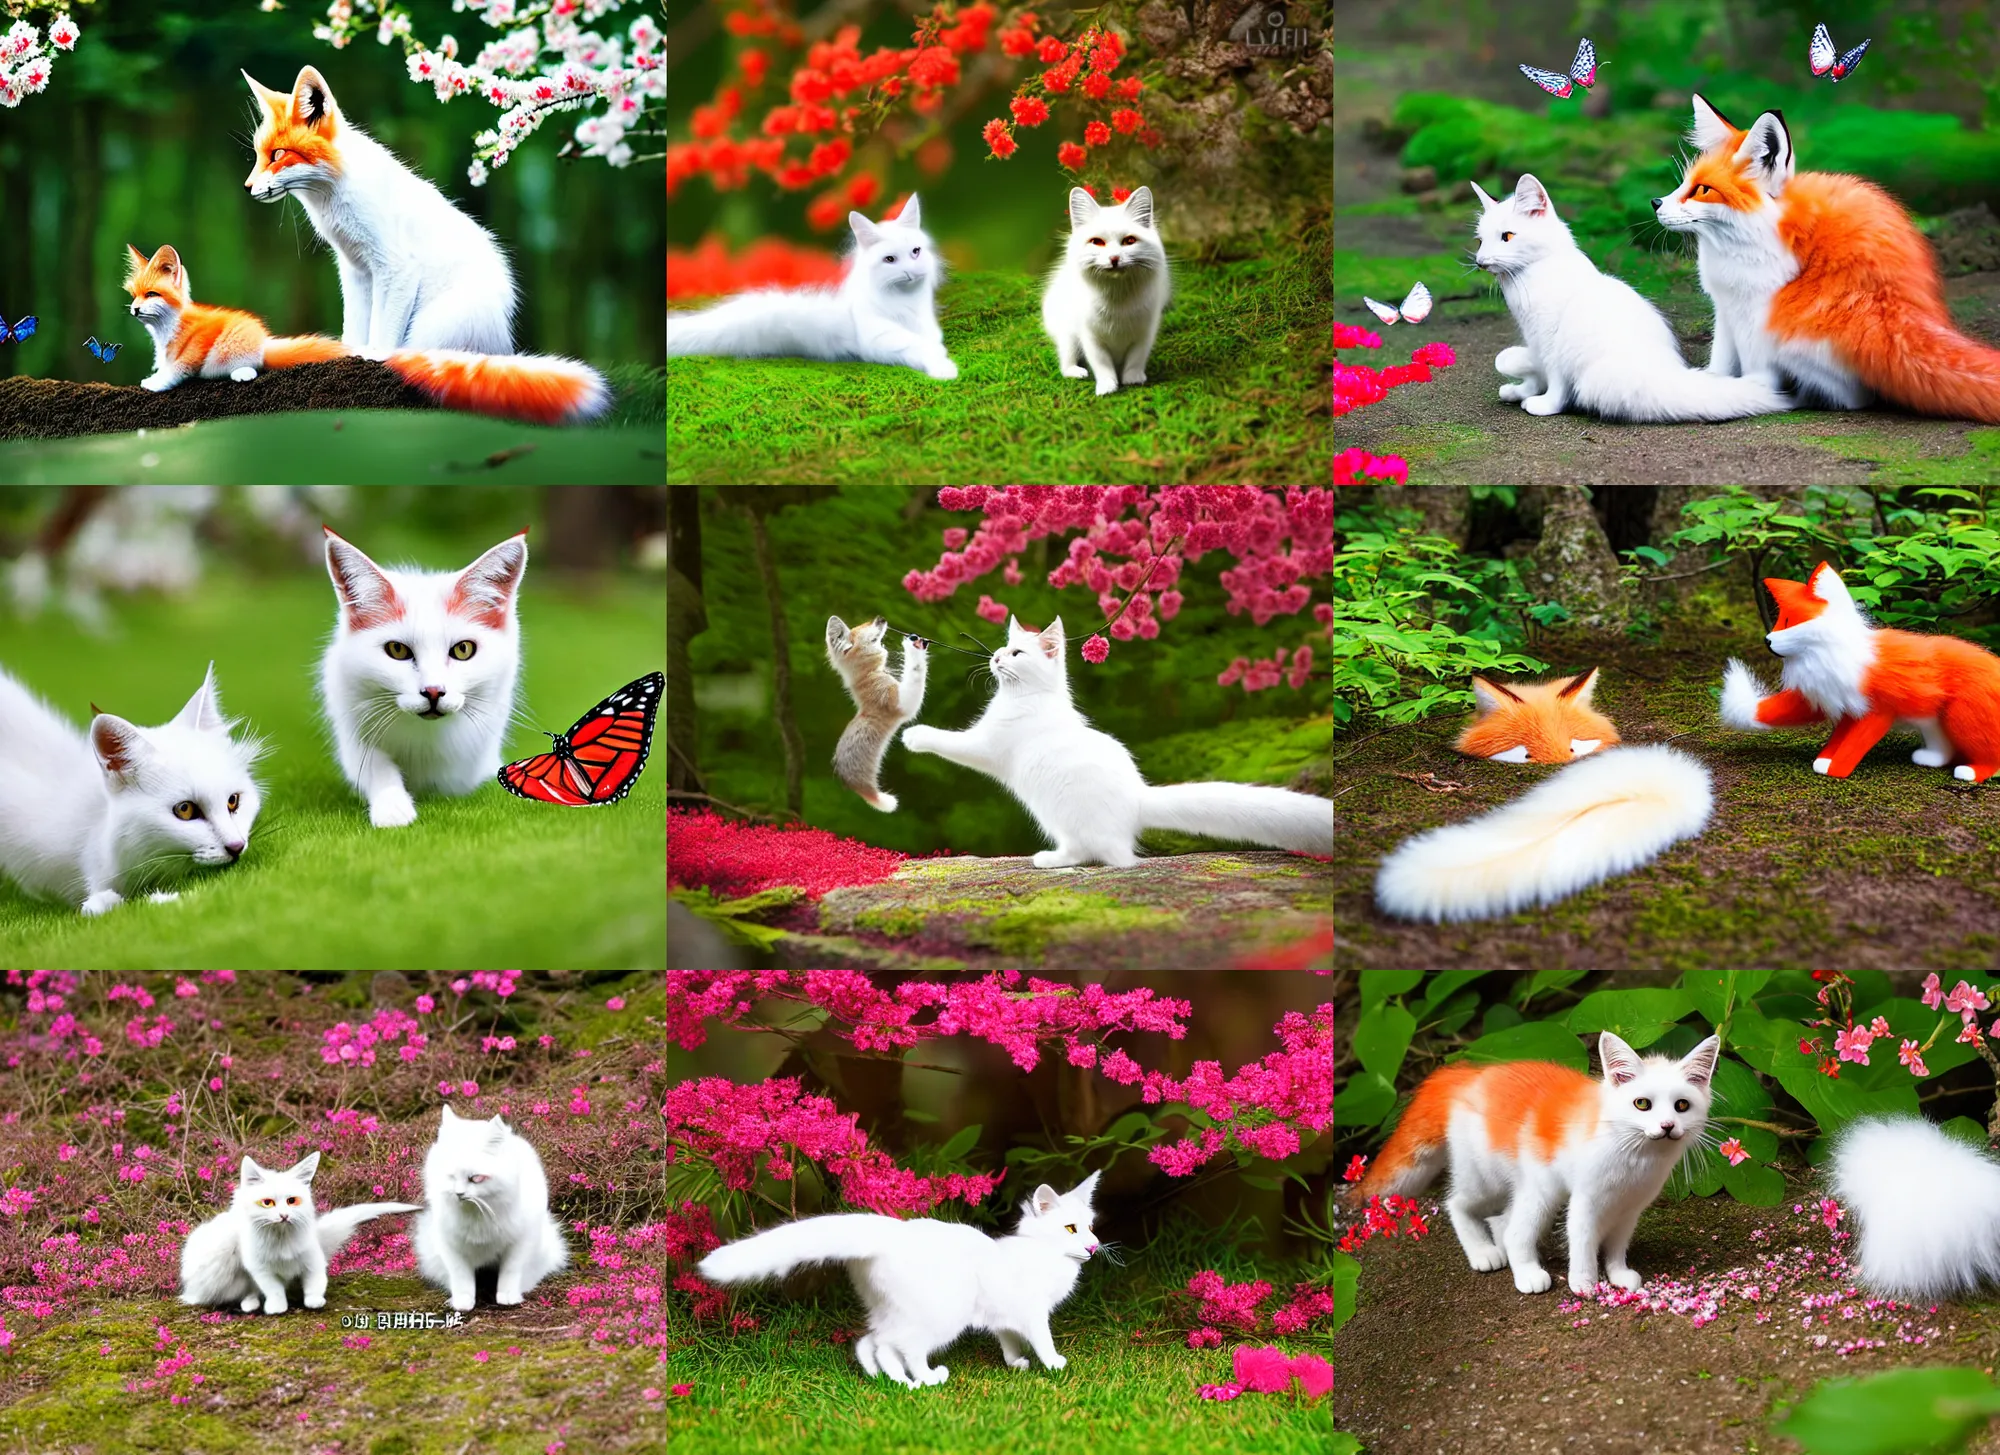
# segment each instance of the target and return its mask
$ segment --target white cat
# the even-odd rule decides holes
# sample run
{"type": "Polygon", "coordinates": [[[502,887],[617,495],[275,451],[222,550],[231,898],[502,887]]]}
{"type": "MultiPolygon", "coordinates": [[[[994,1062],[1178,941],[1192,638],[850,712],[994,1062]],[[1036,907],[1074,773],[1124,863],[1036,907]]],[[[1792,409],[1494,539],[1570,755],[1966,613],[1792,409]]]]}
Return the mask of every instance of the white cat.
{"type": "Polygon", "coordinates": [[[839,289],[760,290],[735,296],[704,310],[666,314],[669,355],[792,356],[831,361],[858,361],[911,367],[939,380],[956,379],[959,370],[946,352],[936,314],[935,293],[944,269],[930,237],[922,228],[919,198],[912,194],[896,219],[873,222],[857,211],[848,214],[856,246],[839,289]]]}
{"type": "Polygon", "coordinates": [[[1094,1173],[1065,1195],[1043,1183],[1024,1204],[1016,1233],[996,1240],[967,1225],[931,1219],[904,1219],[868,1214],[829,1215],[787,1223],[712,1251],[697,1266],[702,1277],[724,1285],[780,1276],[805,1263],[841,1261],[868,1313],[868,1331],[854,1346],[855,1357],[869,1376],[883,1375],[910,1388],[943,1384],[950,1369],[928,1364],[929,1355],[971,1328],[994,1332],[1008,1367],[1026,1370],[1030,1348],[1046,1368],[1062,1369],[1068,1361],[1054,1349],[1048,1316],[1074,1289],[1084,1263],[1102,1247],[1092,1232],[1092,1195],[1100,1174],[1094,1173]]]}
{"type": "Polygon", "coordinates": [[[973,726],[958,732],[917,725],[904,729],[902,742],[911,752],[932,753],[997,779],[1024,804],[1056,846],[1032,856],[1036,867],[1057,868],[1093,862],[1125,868],[1137,862],[1135,841],[1142,828],[1171,829],[1331,855],[1334,818],[1329,800],[1272,787],[1216,782],[1156,786],[1146,784],[1125,746],[1089,724],[1073,705],[1066,670],[1066,645],[1060,617],[1038,635],[1009,617],[1008,645],[994,652],[989,665],[998,687],[994,699],[973,726]]]}
{"type": "Polygon", "coordinates": [[[1043,327],[1055,343],[1060,372],[1070,378],[1095,377],[1098,396],[1113,392],[1119,386],[1146,383],[1146,365],[1171,288],[1167,256],[1154,223],[1153,197],[1148,187],[1140,186],[1121,204],[1103,208],[1080,186],[1070,192],[1071,231],[1063,259],[1050,275],[1042,301],[1043,327]]]}
{"type": "Polygon", "coordinates": [[[438,1135],[425,1160],[426,1207],[414,1226],[412,1241],[422,1277],[449,1291],[449,1306],[464,1313],[475,1305],[475,1272],[490,1267],[497,1268],[496,1303],[515,1306],[546,1277],[566,1266],[568,1253],[561,1229],[549,1212],[546,1175],[536,1150],[497,1116],[483,1122],[460,1119],[448,1104],[443,1109],[438,1135]]]}
{"type": "Polygon", "coordinates": [[[1510,199],[1498,202],[1472,183],[1484,209],[1476,225],[1479,242],[1475,263],[1495,276],[1525,343],[1501,350],[1494,361],[1497,372],[1523,381],[1500,387],[1499,397],[1539,416],[1575,408],[1625,422],[1719,421],[1793,408],[1772,374],[1730,379],[1687,367],[1665,316],[1627,283],[1601,273],[1577,245],[1567,225],[1556,214],[1546,190],[1532,174],[1522,174],[1510,199]]]}
{"type": "Polygon", "coordinates": [[[261,1306],[267,1316],[287,1311],[287,1284],[300,1282],[306,1309],[324,1307],[328,1259],[341,1250],[363,1222],[392,1213],[419,1211],[415,1205],[393,1202],[361,1204],[317,1215],[310,1186],[321,1156],[316,1151],[288,1171],[267,1170],[245,1155],[230,1207],[191,1232],[183,1248],[181,1302],[194,1306],[235,1304],[246,1314],[261,1306]]]}
{"type": "Polygon", "coordinates": [[[327,528],[326,561],[339,606],[335,632],[322,661],[320,692],[343,774],[369,804],[370,822],[377,827],[407,826],[417,817],[412,791],[464,796],[496,777],[516,696],[521,650],[515,603],[528,558],[525,531],[495,546],[461,572],[427,572],[415,567],[384,568],[327,528]]]}
{"type": "MultiPolygon", "coordinates": [[[[85,915],[100,915],[146,884],[184,872],[188,867],[232,865],[246,850],[262,798],[251,768],[264,749],[254,740],[236,741],[220,706],[212,662],[202,684],[172,722],[143,729],[112,713],[97,713],[84,735],[4,672],[0,670],[0,869],[30,893],[77,904],[85,915]]],[[[177,893],[154,892],[153,901],[171,901],[177,893]]]]}

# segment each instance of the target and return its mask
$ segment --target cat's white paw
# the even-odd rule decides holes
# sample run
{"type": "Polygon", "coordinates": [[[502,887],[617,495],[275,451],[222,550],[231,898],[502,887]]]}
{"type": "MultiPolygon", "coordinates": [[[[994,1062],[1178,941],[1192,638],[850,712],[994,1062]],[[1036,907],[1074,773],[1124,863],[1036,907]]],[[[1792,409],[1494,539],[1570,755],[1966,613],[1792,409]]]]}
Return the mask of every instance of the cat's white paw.
{"type": "Polygon", "coordinates": [[[1480,1272],[1496,1271],[1506,1266],[1507,1260],[1504,1250],[1497,1246],[1467,1253],[1469,1264],[1473,1271],[1480,1272]]]}
{"type": "Polygon", "coordinates": [[[1522,409],[1538,416],[1548,416],[1560,413],[1562,409],[1562,402],[1557,398],[1548,394],[1544,394],[1522,400],[1522,409]]]}
{"type": "Polygon", "coordinates": [[[1108,376],[1098,378],[1095,388],[1095,392],[1099,397],[1113,392],[1118,388],[1116,379],[1108,376]]]}
{"type": "Polygon", "coordinates": [[[1976,775],[1972,765],[1960,764],[1954,770],[1954,777],[1958,780],[1968,782],[1976,782],[1976,775]]]}
{"type": "Polygon", "coordinates": [[[303,1299],[303,1306],[308,1309],[319,1309],[324,1307],[326,1303],[324,1295],[316,1297],[308,1296],[303,1299]]]}
{"type": "Polygon", "coordinates": [[[1533,391],[1526,384],[1509,384],[1501,386],[1498,390],[1498,398],[1504,402],[1518,402],[1530,396],[1533,391]]]}
{"type": "Polygon", "coordinates": [[[381,793],[370,800],[370,820],[372,825],[378,828],[406,826],[417,819],[417,809],[407,791],[399,789],[392,792],[381,793]]]}
{"type": "Polygon", "coordinates": [[[1065,1368],[1068,1362],[1066,1358],[1058,1353],[1047,1361],[1047,1367],[1057,1370],[1065,1368]]]}
{"type": "Polygon", "coordinates": [[[172,377],[160,374],[152,374],[141,380],[141,387],[151,392],[163,392],[171,388],[177,381],[172,377]]]}
{"type": "Polygon", "coordinates": [[[519,1289],[496,1289],[495,1302],[500,1305],[509,1306],[521,1305],[525,1298],[519,1289]]]}
{"type": "Polygon", "coordinates": [[[934,751],[937,729],[921,725],[913,725],[905,728],[902,734],[902,741],[908,751],[925,753],[934,751]]]}
{"type": "Polygon", "coordinates": [[[1037,851],[1032,857],[1032,863],[1038,868],[1048,869],[1074,866],[1077,861],[1056,850],[1037,851]]]}
{"type": "Polygon", "coordinates": [[[922,1382],[928,1386],[935,1386],[944,1384],[950,1375],[948,1367],[939,1365],[932,1368],[922,1382]]]}
{"type": "Polygon", "coordinates": [[[258,375],[257,369],[246,365],[233,370],[229,377],[236,382],[249,382],[255,379],[258,375]]]}
{"type": "Polygon", "coordinates": [[[158,903],[167,903],[178,902],[180,898],[179,892],[157,891],[147,895],[149,902],[158,903]]]}
{"type": "Polygon", "coordinates": [[[1017,1356],[1003,1356],[1008,1367],[1018,1370],[1023,1370],[1029,1368],[1032,1360],[1025,1354],[1017,1356]]]}
{"type": "Polygon", "coordinates": [[[268,1316],[282,1315],[286,1312],[288,1305],[283,1297],[277,1298],[266,1298],[262,1304],[263,1313],[268,1316]]]}
{"type": "Polygon", "coordinates": [[[1945,766],[1949,761],[1949,754],[1925,748],[1916,750],[1912,753],[1912,762],[1916,765],[1933,768],[1945,766]]]}
{"type": "Polygon", "coordinates": [[[1060,370],[1063,376],[1074,379],[1081,379],[1090,377],[1088,370],[1080,365],[1063,365],[1060,370]]]}
{"type": "Polygon", "coordinates": [[[244,1297],[240,1302],[239,1306],[241,1311],[247,1314],[256,1312],[260,1306],[262,1300],[258,1294],[252,1293],[244,1297]]]}
{"type": "Polygon", "coordinates": [[[1122,373],[1120,377],[1120,382],[1125,385],[1145,384],[1148,378],[1142,368],[1141,370],[1129,370],[1122,373]]]}
{"type": "Polygon", "coordinates": [[[1629,1267],[1609,1274],[1608,1281],[1617,1286],[1631,1292],[1638,1292],[1644,1283],[1643,1275],[1629,1267]]]}
{"type": "Polygon", "coordinates": [[[1525,1294],[1536,1294],[1547,1291],[1552,1285],[1553,1278],[1545,1268],[1532,1265],[1527,1267],[1515,1267],[1514,1272],[1514,1282],[1518,1291],[1525,1294]]]}
{"type": "Polygon", "coordinates": [[[957,379],[959,372],[957,365],[947,357],[926,366],[924,373],[934,380],[947,381],[957,379]]]}
{"type": "Polygon", "coordinates": [[[1828,757],[1819,757],[1814,760],[1812,766],[1815,773],[1825,775],[1829,773],[1832,760],[1828,757]]]}
{"type": "Polygon", "coordinates": [[[89,896],[81,903],[80,912],[87,916],[100,915],[123,902],[123,896],[114,890],[103,890],[89,896]]]}
{"type": "Polygon", "coordinates": [[[1588,1274],[1572,1271],[1567,1281],[1572,1292],[1578,1295],[1590,1295],[1598,1285],[1593,1274],[1588,1274]]]}
{"type": "Polygon", "coordinates": [[[474,1293],[469,1290],[462,1293],[454,1293],[448,1300],[448,1306],[459,1312],[469,1312],[473,1309],[475,1301],[474,1293]]]}

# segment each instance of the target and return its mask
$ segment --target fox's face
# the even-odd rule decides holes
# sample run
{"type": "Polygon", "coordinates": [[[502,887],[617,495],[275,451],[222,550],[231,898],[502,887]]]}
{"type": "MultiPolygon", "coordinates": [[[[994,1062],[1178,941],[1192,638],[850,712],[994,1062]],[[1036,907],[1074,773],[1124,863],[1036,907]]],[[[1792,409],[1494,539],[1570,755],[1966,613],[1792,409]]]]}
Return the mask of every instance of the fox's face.
{"type": "Polygon", "coordinates": [[[1690,137],[1703,150],[1687,168],[1679,189],[1653,201],[1659,223],[1675,231],[1694,231],[1700,238],[1775,234],[1777,201],[1796,169],[1790,136],[1780,112],[1763,112],[1747,131],[1736,128],[1697,94],[1690,137]]]}
{"type": "Polygon", "coordinates": [[[1590,705],[1598,670],[1593,667],[1583,674],[1539,684],[1498,684],[1476,676],[1472,681],[1479,715],[1467,726],[1454,746],[1465,755],[1512,763],[1565,763],[1621,741],[1613,723],[1590,705]]]}
{"type": "Polygon", "coordinates": [[[1763,580],[1778,606],[1778,618],[1766,641],[1778,656],[1787,657],[1808,652],[1837,636],[1845,636],[1861,616],[1840,575],[1827,563],[1821,562],[1805,583],[1773,578],[1763,580]]]}
{"type": "Polygon", "coordinates": [[[1478,243],[1475,265],[1503,279],[1548,256],[1574,251],[1575,243],[1566,224],[1555,213],[1547,191],[1531,173],[1520,176],[1515,192],[1506,200],[1495,200],[1474,183],[1473,188],[1482,203],[1482,213],[1476,224],[1478,243]]]}
{"type": "Polygon", "coordinates": [[[174,247],[164,245],[150,258],[128,244],[128,275],[124,287],[132,295],[131,314],[147,325],[170,325],[191,300],[191,288],[186,271],[174,247]]]}
{"type": "Polygon", "coordinates": [[[290,192],[331,189],[340,172],[337,139],[343,123],[327,84],[314,67],[301,69],[290,96],[270,90],[243,73],[259,104],[258,125],[254,140],[256,159],[245,185],[253,199],[274,203],[290,192]]]}

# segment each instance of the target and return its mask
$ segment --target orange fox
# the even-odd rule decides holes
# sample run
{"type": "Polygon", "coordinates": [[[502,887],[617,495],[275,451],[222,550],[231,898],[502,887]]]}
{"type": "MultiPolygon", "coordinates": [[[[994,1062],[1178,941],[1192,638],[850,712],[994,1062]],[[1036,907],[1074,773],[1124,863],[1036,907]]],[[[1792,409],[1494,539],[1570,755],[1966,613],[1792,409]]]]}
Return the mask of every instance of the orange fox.
{"type": "Polygon", "coordinates": [[[2000,657],[1962,639],[1873,627],[1855,604],[1839,574],[1822,561],[1805,583],[1769,578],[1764,581],[1780,609],[1776,625],[1766,640],[1784,662],[1782,691],[1769,696],[1739,660],[1727,663],[1720,712],[1726,725],[1747,730],[1800,726],[1831,717],[1836,722],[1833,734],[1813,764],[1815,772],[1844,778],[1893,725],[1910,725],[1921,731],[1926,745],[1912,754],[1913,762],[1929,768],[1953,765],[1956,778],[1978,784],[2000,770],[2000,657]]]}
{"type": "MultiPolygon", "coordinates": [[[[131,314],[142,321],[155,342],[155,368],[141,386],[160,393],[193,376],[252,381],[261,369],[279,369],[357,354],[341,341],[321,336],[273,337],[259,318],[245,311],[195,303],[185,265],[173,246],[161,246],[150,259],[130,244],[126,290],[132,295],[131,314]]],[[[593,370],[564,359],[537,359],[535,372],[517,369],[520,360],[437,349],[391,353],[381,360],[386,366],[445,406],[550,424],[602,410],[605,390],[593,370]]]]}
{"type": "Polygon", "coordinates": [[[1793,379],[1803,397],[1830,408],[1861,408],[1877,396],[1916,412],[2000,423],[2000,352],[1964,337],[1953,328],[1931,247],[1890,195],[1870,182],[1844,174],[1796,172],[1792,143],[1780,112],[1766,111],[1746,130],[1738,129],[1697,94],[1691,137],[1704,150],[1687,169],[1679,189],[1653,202],[1659,222],[1674,231],[1692,231],[1698,240],[1700,280],[1715,305],[1715,338],[1708,370],[1715,374],[1793,379]]]}
{"type": "Polygon", "coordinates": [[[1505,686],[1476,676],[1472,681],[1479,714],[1462,732],[1454,747],[1464,755],[1512,763],[1566,763],[1622,741],[1613,723],[1590,705],[1598,670],[1594,667],[1581,674],[1540,684],[1520,683],[1505,686]]]}

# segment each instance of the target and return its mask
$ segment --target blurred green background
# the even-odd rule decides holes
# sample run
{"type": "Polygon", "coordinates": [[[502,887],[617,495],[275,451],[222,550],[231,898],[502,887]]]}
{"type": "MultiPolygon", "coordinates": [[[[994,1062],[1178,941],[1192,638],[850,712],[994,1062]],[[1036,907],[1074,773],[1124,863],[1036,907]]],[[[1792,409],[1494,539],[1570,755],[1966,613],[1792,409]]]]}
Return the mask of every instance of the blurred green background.
{"type": "MultiPolygon", "coordinates": [[[[794,710],[803,742],[805,820],[818,827],[902,851],[1019,855],[1047,846],[1032,818],[997,782],[957,765],[891,743],[879,781],[901,801],[894,814],[873,810],[832,775],[832,750],[855,709],[825,655],[826,619],[836,614],[851,625],[883,613],[892,625],[935,638],[920,722],[953,729],[967,727],[983,710],[992,693],[981,650],[961,629],[996,647],[1007,630],[975,615],[982,592],[1039,627],[1060,615],[1073,644],[1103,624],[1093,596],[1078,586],[1058,591],[1046,583],[1075,532],[1034,541],[1020,557],[1021,585],[1009,587],[997,571],[938,603],[919,604],[900,584],[906,571],[937,565],[944,528],[976,529],[983,514],[939,508],[934,490],[852,484],[769,516],[767,528],[783,600],[794,710]],[[943,649],[949,644],[981,653],[971,657],[943,649]]],[[[1298,692],[1282,686],[1253,694],[1217,684],[1216,677],[1236,655],[1269,657],[1276,647],[1304,641],[1311,617],[1277,617],[1264,629],[1226,611],[1218,575],[1238,562],[1221,549],[1186,564],[1179,585],[1185,604],[1155,639],[1114,642],[1104,664],[1069,663],[1076,705],[1096,726],[1125,743],[1150,782],[1216,779],[1283,784],[1327,758],[1332,741],[1331,682],[1310,681],[1298,692]]],[[[703,595],[708,627],[691,641],[699,764],[709,795],[741,807],[782,814],[786,796],[784,751],[773,714],[774,664],[770,600],[757,566],[746,502],[764,492],[689,486],[699,491],[703,595]]],[[[1214,847],[1214,842],[1149,832],[1146,843],[1160,849],[1214,847]]],[[[902,638],[892,636],[891,668],[900,672],[902,638]]]]}
{"type": "Polygon", "coordinates": [[[242,862],[185,880],[178,904],[130,903],[88,921],[73,906],[28,898],[0,875],[0,965],[93,968],[520,968],[649,967],[664,964],[664,755],[656,753],[628,798],[612,806],[566,809],[520,800],[494,781],[463,798],[420,797],[414,826],[377,831],[332,757],[316,694],[317,663],[333,625],[334,598],[315,539],[324,520],[380,562],[457,570],[526,525],[531,560],[519,598],[524,660],[519,714],[505,745],[510,758],[548,748],[537,728],[562,732],[607,694],[664,664],[664,491],[467,487],[224,491],[162,486],[111,493],[56,559],[53,592],[32,616],[14,606],[36,553],[90,492],[17,487],[0,493],[0,665],[81,729],[93,701],[144,726],[168,721],[195,690],[213,659],[224,709],[272,746],[259,769],[265,800],[242,862]],[[192,543],[200,558],[199,581],[126,591],[111,579],[127,563],[159,562],[192,543]],[[89,534],[115,524],[115,544],[89,534]]]}
{"type": "MultiPolygon", "coordinates": [[[[342,317],[336,265],[297,203],[253,204],[242,186],[252,164],[253,102],[239,69],[282,91],[308,63],[325,75],[344,114],[496,235],[514,265],[521,301],[514,326],[517,350],[575,355],[600,366],[661,361],[664,284],[660,263],[664,203],[657,161],[614,171],[601,160],[556,160],[581,112],[553,119],[480,189],[465,180],[475,133],[492,126],[499,112],[477,97],[444,103],[408,79],[402,49],[365,40],[338,51],[310,36],[326,7],[304,0],[267,14],[253,1],[98,0],[72,12],[83,34],[72,53],[57,53],[49,87],[8,112],[0,137],[0,316],[39,315],[38,335],[0,353],[10,373],[135,385],[150,370],[152,349],[122,290],[127,242],[147,252],[172,243],[186,261],[198,301],[255,311],[275,333],[340,332],[342,317]],[[116,362],[103,366],[82,348],[87,335],[126,345],[116,362]]],[[[498,32],[443,0],[406,0],[418,36],[454,32],[466,60],[498,32]]],[[[622,29],[649,7],[629,1],[595,28],[622,29]]]]}

